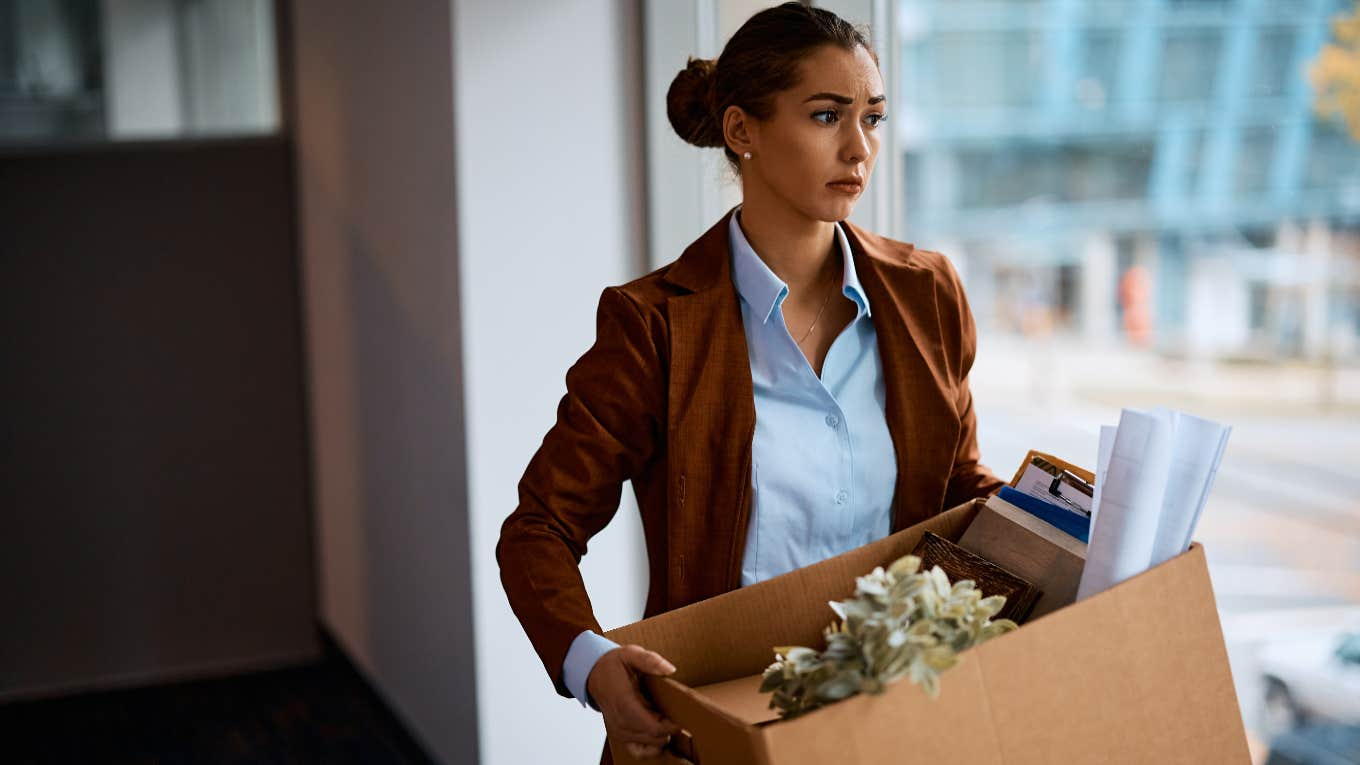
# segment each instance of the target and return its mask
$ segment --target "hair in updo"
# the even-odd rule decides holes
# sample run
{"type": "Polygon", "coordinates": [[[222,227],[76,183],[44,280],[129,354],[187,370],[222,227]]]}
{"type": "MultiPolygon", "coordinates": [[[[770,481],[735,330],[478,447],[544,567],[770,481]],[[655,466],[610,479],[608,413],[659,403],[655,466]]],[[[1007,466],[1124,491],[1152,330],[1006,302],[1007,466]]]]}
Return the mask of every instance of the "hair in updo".
{"type": "Polygon", "coordinates": [[[721,117],[729,106],[737,105],[758,119],[765,120],[772,116],[774,95],[799,83],[799,62],[818,48],[830,44],[852,51],[858,46],[865,47],[877,65],[879,59],[868,41],[867,32],[825,9],[809,7],[799,2],[786,2],[781,5],[758,12],[745,22],[730,39],[716,60],[689,57],[687,67],[676,75],[667,93],[667,115],[674,129],[688,143],[702,147],[723,147],[729,161],[738,172],[740,167],[736,153],[726,146],[721,117]]]}

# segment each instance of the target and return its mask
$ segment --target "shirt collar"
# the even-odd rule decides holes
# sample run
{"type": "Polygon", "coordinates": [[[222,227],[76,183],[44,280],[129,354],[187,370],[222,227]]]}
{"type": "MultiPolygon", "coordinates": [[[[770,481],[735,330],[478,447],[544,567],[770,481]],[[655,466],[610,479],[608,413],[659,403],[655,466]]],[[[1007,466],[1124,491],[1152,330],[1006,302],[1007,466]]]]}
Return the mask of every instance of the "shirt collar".
{"type": "MultiPolygon", "coordinates": [[[[738,293],[761,318],[762,323],[766,323],[787,296],[789,287],[764,262],[756,253],[746,238],[738,222],[739,206],[730,217],[729,228],[729,243],[732,256],[732,275],[738,293]]],[[[863,315],[872,315],[869,304],[857,275],[850,245],[842,227],[838,222],[835,226],[836,237],[842,251],[844,267],[842,293],[854,301],[858,307],[856,319],[863,315]]]]}

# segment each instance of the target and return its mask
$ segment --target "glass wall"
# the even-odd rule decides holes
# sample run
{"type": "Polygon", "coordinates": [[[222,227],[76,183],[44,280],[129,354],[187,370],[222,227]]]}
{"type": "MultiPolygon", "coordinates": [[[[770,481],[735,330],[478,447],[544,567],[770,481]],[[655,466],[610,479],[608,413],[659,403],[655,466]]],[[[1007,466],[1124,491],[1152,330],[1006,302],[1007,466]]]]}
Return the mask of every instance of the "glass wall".
{"type": "MultiPolygon", "coordinates": [[[[1270,678],[1272,656],[1295,657],[1324,683],[1310,692],[1339,693],[1342,674],[1322,648],[1360,626],[1360,128],[1323,113],[1309,71],[1336,33],[1332,21],[1360,10],[1351,0],[896,0],[894,119],[904,181],[902,198],[895,201],[901,238],[946,253],[962,271],[981,334],[973,377],[984,460],[1006,476],[1030,447],[1092,465],[1098,425],[1116,423],[1120,408],[1165,405],[1232,424],[1233,434],[1197,537],[1205,544],[1245,718],[1260,751],[1294,721],[1298,700],[1270,678]]],[[[1350,81],[1360,89],[1360,52],[1351,47],[1350,81]]]]}

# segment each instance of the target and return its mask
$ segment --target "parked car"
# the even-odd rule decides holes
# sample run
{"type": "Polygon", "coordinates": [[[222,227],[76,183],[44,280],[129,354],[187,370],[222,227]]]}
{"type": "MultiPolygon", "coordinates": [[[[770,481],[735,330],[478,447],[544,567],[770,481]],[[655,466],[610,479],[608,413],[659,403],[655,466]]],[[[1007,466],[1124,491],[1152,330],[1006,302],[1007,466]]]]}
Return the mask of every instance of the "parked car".
{"type": "Polygon", "coordinates": [[[1258,657],[1265,681],[1266,727],[1272,735],[1313,722],[1332,722],[1360,726],[1360,631],[1339,634],[1280,642],[1266,647],[1258,657]]]}
{"type": "Polygon", "coordinates": [[[1350,725],[1327,724],[1306,727],[1285,733],[1272,740],[1268,757],[1264,765],[1357,765],[1360,761],[1360,726],[1350,725]]]}

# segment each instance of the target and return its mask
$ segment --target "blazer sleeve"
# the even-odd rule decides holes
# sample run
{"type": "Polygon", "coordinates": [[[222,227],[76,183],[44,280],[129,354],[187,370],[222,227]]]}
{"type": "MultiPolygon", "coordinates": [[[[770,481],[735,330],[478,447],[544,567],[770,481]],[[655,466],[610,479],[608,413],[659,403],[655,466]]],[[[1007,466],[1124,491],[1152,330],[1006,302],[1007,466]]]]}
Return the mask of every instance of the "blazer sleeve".
{"type": "Polygon", "coordinates": [[[981,462],[977,439],[977,423],[969,381],[970,371],[975,359],[977,342],[975,323],[960,278],[946,257],[944,261],[950,289],[954,297],[954,309],[957,313],[959,346],[959,362],[956,386],[956,407],[961,423],[960,435],[950,477],[947,483],[943,508],[948,509],[974,498],[985,497],[995,493],[1006,484],[981,462]]]}
{"type": "Polygon", "coordinates": [[[661,434],[664,375],[661,360],[644,316],[632,300],[616,287],[605,288],[598,303],[596,341],[566,373],[566,393],[560,401],[555,422],[532,457],[518,485],[518,505],[503,523],[496,551],[501,580],[513,610],[560,696],[572,697],[563,679],[563,662],[574,639],[584,630],[603,632],[595,616],[578,567],[589,540],[609,523],[617,511],[623,482],[640,471],[653,454],[661,434]]]}

